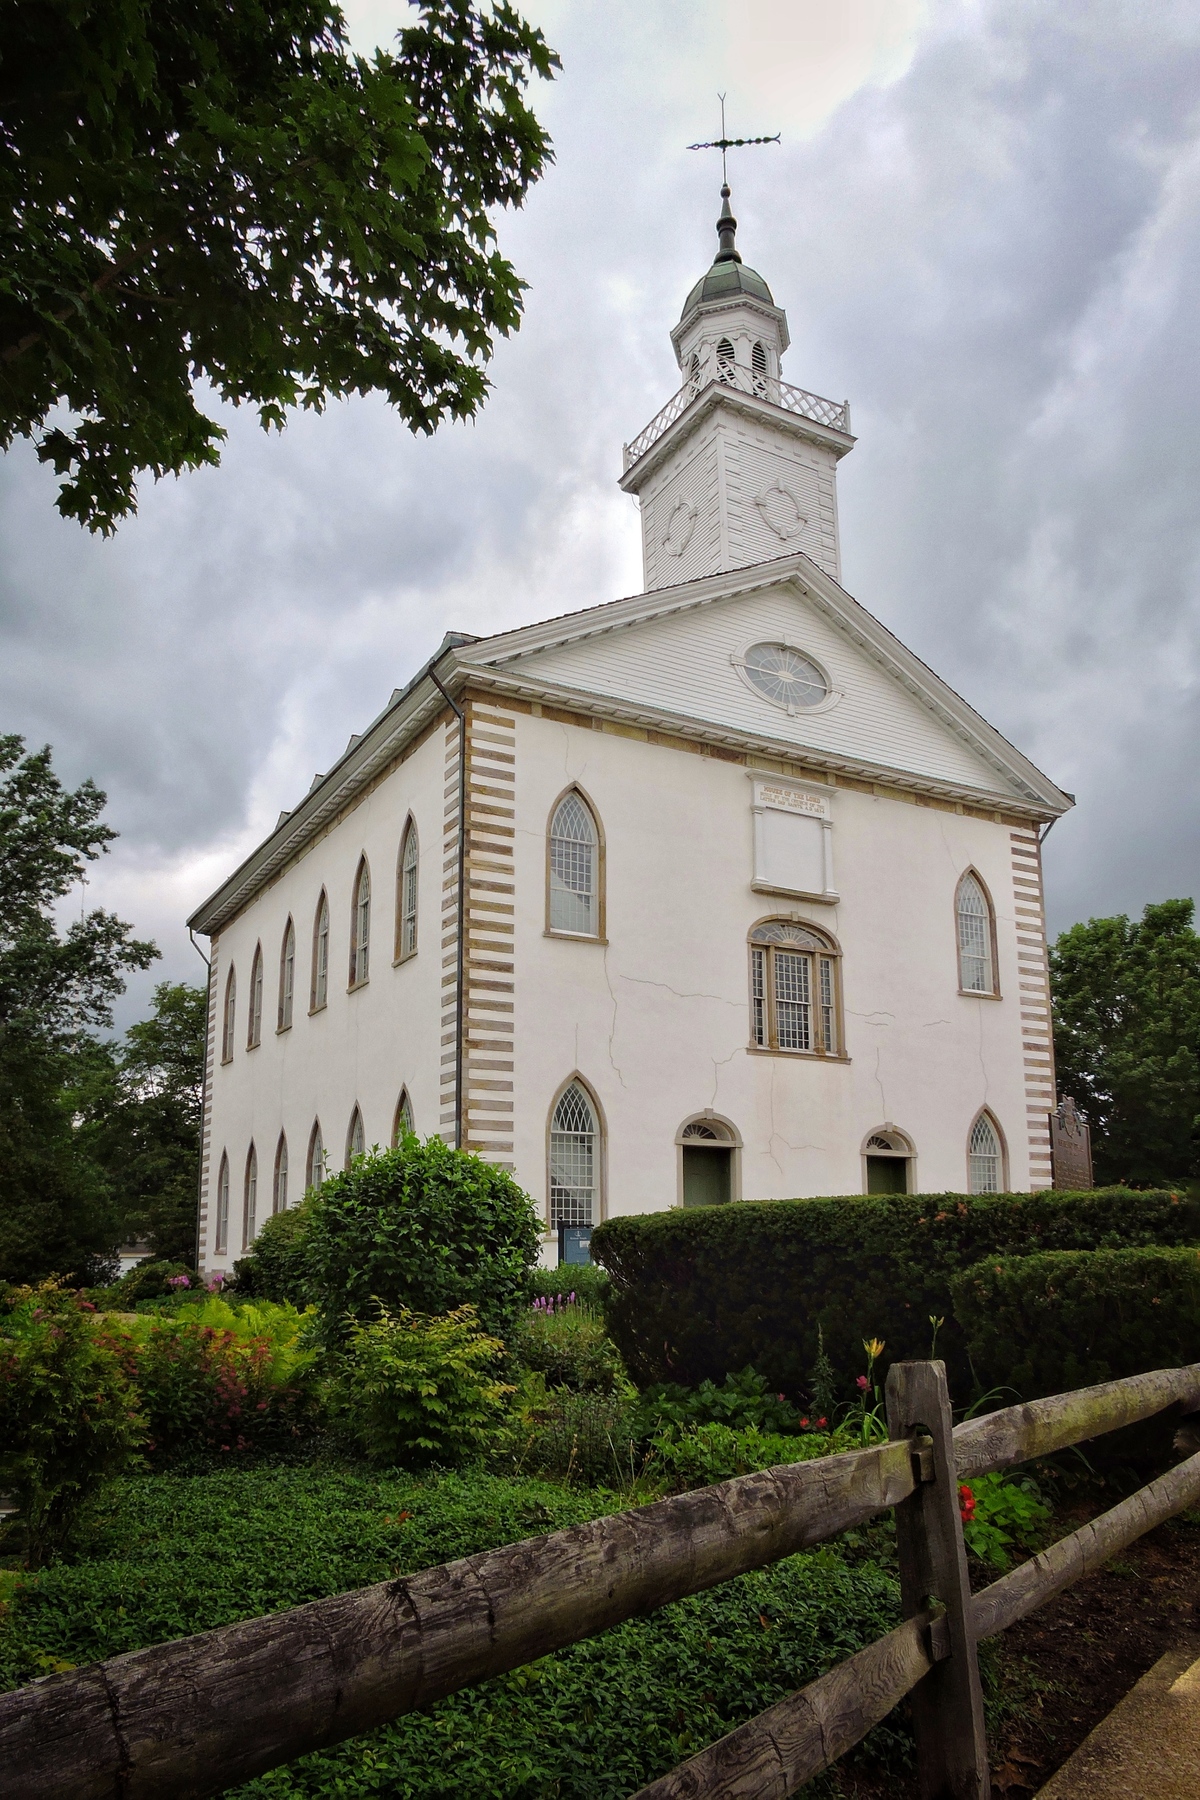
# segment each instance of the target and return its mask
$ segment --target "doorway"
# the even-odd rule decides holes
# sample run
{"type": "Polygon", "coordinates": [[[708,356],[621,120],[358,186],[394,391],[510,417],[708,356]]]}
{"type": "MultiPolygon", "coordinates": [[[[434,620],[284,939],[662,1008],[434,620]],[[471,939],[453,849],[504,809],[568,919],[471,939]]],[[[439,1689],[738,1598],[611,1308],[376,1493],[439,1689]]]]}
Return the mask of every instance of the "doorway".
{"type": "Polygon", "coordinates": [[[912,1145],[902,1133],[890,1128],[874,1132],[868,1137],[864,1146],[865,1190],[868,1195],[904,1194],[913,1191],[912,1177],[913,1159],[912,1145]]]}
{"type": "Polygon", "coordinates": [[[686,1122],[676,1141],[681,1146],[680,1201],[686,1207],[710,1206],[727,1204],[735,1198],[737,1140],[731,1128],[723,1122],[708,1116],[686,1122]]]}

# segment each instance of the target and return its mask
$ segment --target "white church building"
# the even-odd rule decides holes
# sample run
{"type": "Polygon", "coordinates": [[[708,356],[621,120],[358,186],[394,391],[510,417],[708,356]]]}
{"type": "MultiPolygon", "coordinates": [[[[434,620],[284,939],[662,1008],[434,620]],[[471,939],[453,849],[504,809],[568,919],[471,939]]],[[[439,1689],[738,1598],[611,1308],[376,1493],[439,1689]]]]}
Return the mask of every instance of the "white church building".
{"type": "Polygon", "coordinates": [[[641,506],[645,592],[484,639],[454,633],[191,920],[212,942],[200,1225],[201,1267],[228,1269],[264,1220],[366,1147],[392,1144],[402,1126],[443,1137],[513,1170],[546,1220],[545,1260],[584,1253],[590,1228],[606,1216],[725,1201],[894,1191],[1035,1190],[1052,1182],[1048,1117],[1055,1100],[1039,838],[1072,801],[841,587],[835,471],[854,443],[848,409],[783,382],[787,321],[764,280],[741,261],[725,188],[716,262],[689,295],[672,337],[684,385],[625,450],[621,485],[641,506]]]}

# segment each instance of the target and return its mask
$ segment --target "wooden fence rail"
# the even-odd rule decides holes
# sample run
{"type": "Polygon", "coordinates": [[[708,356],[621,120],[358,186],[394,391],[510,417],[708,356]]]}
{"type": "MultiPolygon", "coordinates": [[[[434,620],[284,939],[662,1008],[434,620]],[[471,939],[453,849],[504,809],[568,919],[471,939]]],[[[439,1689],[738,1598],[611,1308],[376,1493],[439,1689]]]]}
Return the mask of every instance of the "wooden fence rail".
{"type": "Polygon", "coordinates": [[[43,1678],[0,1698],[0,1797],[16,1800],[201,1800],[315,1749],[325,1747],[666,1604],[807,1548],[895,1506],[907,1623],[643,1791],[639,1800],[677,1795],[783,1796],[850,1747],[912,1691],[923,1780],[929,1795],[982,1796],[987,1772],[974,1642],[1003,1628],[1144,1532],[1200,1498],[1199,1455],[972,1599],[968,1592],[956,1482],[1058,1450],[1164,1411],[1200,1412],[1200,1365],[1149,1374],[1005,1410],[951,1429],[943,1364],[895,1364],[889,1375],[889,1444],[766,1471],[387,1582],[43,1678]],[[923,1610],[932,1593],[944,1607],[935,1618],[923,1610]]]}

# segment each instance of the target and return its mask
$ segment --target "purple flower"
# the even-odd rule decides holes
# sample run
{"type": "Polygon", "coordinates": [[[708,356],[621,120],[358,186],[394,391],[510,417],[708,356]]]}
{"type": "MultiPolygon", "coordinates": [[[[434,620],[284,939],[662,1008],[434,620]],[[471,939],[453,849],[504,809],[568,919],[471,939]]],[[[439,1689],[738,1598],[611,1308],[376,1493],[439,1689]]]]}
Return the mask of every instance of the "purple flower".
{"type": "Polygon", "coordinates": [[[176,1289],[190,1287],[190,1280],[188,1274],[183,1274],[174,1277],[168,1278],[166,1286],[176,1289]]]}

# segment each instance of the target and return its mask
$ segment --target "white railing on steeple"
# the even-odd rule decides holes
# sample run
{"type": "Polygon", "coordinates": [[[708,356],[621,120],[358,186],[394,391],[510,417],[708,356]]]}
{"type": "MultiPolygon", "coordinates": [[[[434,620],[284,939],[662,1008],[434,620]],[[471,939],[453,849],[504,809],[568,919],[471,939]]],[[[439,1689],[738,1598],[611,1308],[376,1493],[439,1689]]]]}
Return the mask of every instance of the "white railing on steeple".
{"type": "Polygon", "coordinates": [[[770,404],[846,434],[850,433],[849,402],[836,403],[754,370],[734,364],[710,365],[687,380],[684,385],[623,451],[623,466],[626,471],[644,455],[700,394],[712,385],[724,385],[766,401],[770,404]]]}

